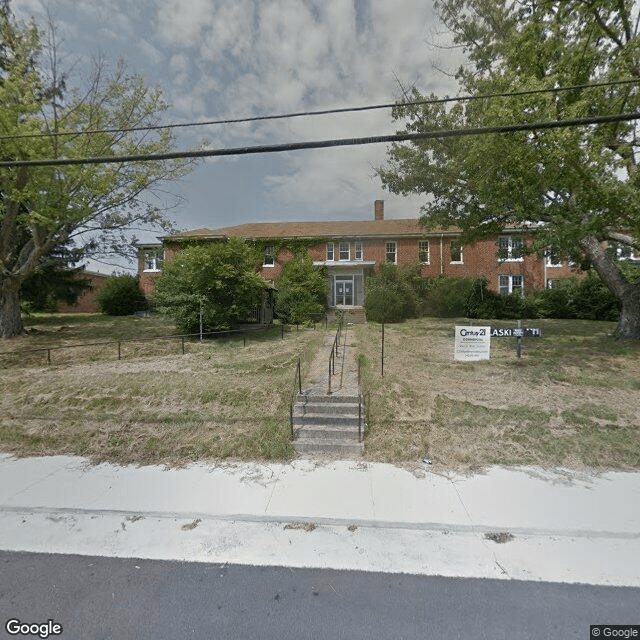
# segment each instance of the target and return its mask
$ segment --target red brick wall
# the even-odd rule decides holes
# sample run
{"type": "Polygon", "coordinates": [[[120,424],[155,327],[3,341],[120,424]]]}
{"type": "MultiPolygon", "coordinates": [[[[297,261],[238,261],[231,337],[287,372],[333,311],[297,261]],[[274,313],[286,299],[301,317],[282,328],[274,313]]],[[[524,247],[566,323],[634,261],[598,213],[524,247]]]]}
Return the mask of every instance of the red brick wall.
{"type": "MultiPolygon", "coordinates": [[[[424,277],[433,277],[442,273],[453,276],[478,277],[487,276],[489,289],[499,291],[499,275],[523,274],[525,289],[544,288],[545,273],[544,260],[536,255],[525,256],[522,261],[499,261],[497,255],[497,245],[498,237],[479,241],[463,246],[463,263],[451,263],[450,241],[457,239],[455,235],[443,235],[429,238],[370,238],[362,240],[364,261],[375,261],[378,265],[386,260],[386,241],[396,241],[397,265],[414,264],[419,258],[419,240],[429,240],[429,264],[422,265],[421,272],[424,277]]],[[[274,266],[259,265],[259,270],[262,276],[268,279],[275,279],[281,274],[283,264],[294,255],[288,248],[281,248],[274,261],[274,266]]],[[[144,293],[150,297],[153,290],[153,280],[160,272],[143,272],[144,265],[142,252],[139,267],[140,285],[144,293]]],[[[556,279],[569,277],[576,274],[575,270],[565,264],[561,267],[547,267],[547,279],[556,279]]],[[[325,261],[327,240],[308,247],[308,251],[314,261],[325,261]]],[[[165,260],[170,260],[179,249],[179,245],[168,245],[165,249],[165,260]]],[[[334,241],[335,262],[339,264],[338,255],[340,238],[334,241]]],[[[350,259],[355,260],[355,240],[350,239],[350,259]]]]}
{"type": "Polygon", "coordinates": [[[79,298],[76,305],[71,305],[61,302],[58,305],[58,313],[96,313],[100,311],[99,307],[96,301],[97,295],[106,280],[108,276],[100,274],[96,274],[88,272],[83,272],[78,276],[89,281],[92,285],[92,289],[84,292],[79,298]]]}

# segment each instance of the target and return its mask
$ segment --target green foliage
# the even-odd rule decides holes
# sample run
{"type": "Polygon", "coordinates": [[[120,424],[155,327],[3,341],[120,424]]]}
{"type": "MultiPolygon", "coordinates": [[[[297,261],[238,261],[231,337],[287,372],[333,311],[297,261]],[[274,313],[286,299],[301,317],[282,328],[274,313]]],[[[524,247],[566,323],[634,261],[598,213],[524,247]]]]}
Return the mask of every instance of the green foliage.
{"type": "Polygon", "coordinates": [[[147,305],[146,299],[139,287],[138,279],[132,275],[124,275],[114,276],[106,279],[96,297],[99,306],[102,312],[112,316],[120,316],[131,315],[137,311],[146,309],[147,305]]]}
{"type": "MultiPolygon", "coordinates": [[[[640,175],[637,168],[638,141],[632,121],[589,126],[531,130],[506,134],[433,138],[392,145],[387,165],[378,171],[384,186],[396,194],[424,194],[423,221],[427,226],[462,228],[464,242],[500,233],[505,227],[526,228],[537,221],[532,252],[551,248],[557,255],[580,263],[587,258],[622,304],[629,321],[618,326],[622,336],[640,338],[640,321],[635,303],[640,295],[640,284],[631,284],[623,278],[619,264],[602,250],[602,241],[618,242],[628,248],[640,243],[640,175]]],[[[414,104],[424,97],[414,88],[394,110],[394,118],[402,120],[408,133],[550,121],[631,112],[640,110],[640,95],[632,85],[617,85],[524,95],[523,91],[575,86],[640,77],[640,39],[637,3],[630,0],[600,3],[569,0],[562,2],[513,2],[509,0],[437,0],[436,6],[455,43],[466,52],[469,63],[457,72],[461,94],[481,95],[504,93],[505,97],[448,104],[442,102],[414,104]]]]}
{"type": "Polygon", "coordinates": [[[229,329],[250,315],[261,302],[269,283],[256,272],[256,264],[260,258],[255,250],[241,238],[233,237],[227,240],[203,245],[192,245],[177,253],[172,260],[164,263],[163,274],[155,280],[154,299],[157,309],[173,318],[179,331],[186,333],[195,333],[199,330],[201,310],[205,330],[218,330],[229,329]]]}
{"type": "Polygon", "coordinates": [[[427,280],[420,275],[420,265],[404,265],[400,267],[390,263],[382,263],[377,274],[368,278],[366,282],[365,303],[367,318],[377,322],[398,322],[408,318],[420,317],[425,312],[425,297],[427,286],[427,280]]]}
{"type": "Polygon", "coordinates": [[[471,294],[474,286],[474,278],[440,275],[428,280],[428,290],[426,302],[427,315],[442,317],[458,317],[466,315],[467,311],[467,301],[471,294]]]}
{"type": "Polygon", "coordinates": [[[281,274],[276,280],[275,310],[279,318],[289,324],[301,324],[308,320],[311,314],[321,313],[325,311],[328,289],[326,269],[314,267],[312,257],[304,250],[297,253],[284,264],[281,274]]]}
{"type": "MultiPolygon", "coordinates": [[[[22,24],[11,14],[8,3],[1,2],[0,10],[0,130],[6,138],[2,143],[2,161],[28,161],[38,159],[73,159],[170,152],[174,145],[172,135],[167,129],[139,130],[157,124],[160,114],[168,108],[158,88],[147,88],[142,77],[128,73],[122,61],[110,69],[101,61],[86,73],[87,87],[67,89],[65,76],[59,68],[54,36],[42,38],[35,24],[22,24]],[[101,132],[83,135],[88,130],[101,132]]],[[[181,178],[191,166],[191,162],[163,160],[151,162],[104,164],[84,164],[44,167],[29,166],[0,168],[0,318],[0,335],[10,337],[21,330],[19,290],[23,282],[51,252],[71,241],[86,255],[134,255],[130,231],[132,227],[171,229],[170,222],[148,196],[155,191],[160,195],[157,200],[171,206],[165,182],[181,178]]]]}

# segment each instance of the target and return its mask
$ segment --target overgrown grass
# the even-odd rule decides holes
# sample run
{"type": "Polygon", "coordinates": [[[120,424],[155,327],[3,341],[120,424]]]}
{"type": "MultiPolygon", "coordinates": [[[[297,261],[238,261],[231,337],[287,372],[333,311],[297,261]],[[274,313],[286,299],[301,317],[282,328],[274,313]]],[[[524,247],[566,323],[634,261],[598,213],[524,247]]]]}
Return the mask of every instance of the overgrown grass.
{"type": "MultiPolygon", "coordinates": [[[[369,399],[365,454],[368,459],[400,463],[420,461],[425,456],[442,468],[478,468],[490,464],[534,464],[544,466],[615,468],[640,468],[640,348],[639,344],[617,341],[610,335],[616,325],[604,322],[541,320],[525,322],[525,326],[542,327],[543,338],[524,339],[523,358],[517,360],[514,338],[493,338],[491,360],[478,362],[454,362],[454,325],[469,322],[426,318],[385,326],[385,377],[381,377],[381,325],[356,326],[366,395],[369,399]]],[[[496,326],[513,326],[513,322],[486,323],[496,326]]]]}
{"type": "Polygon", "coordinates": [[[311,329],[287,332],[283,340],[278,329],[250,336],[245,347],[239,337],[188,343],[185,356],[175,344],[163,354],[156,341],[141,343],[140,352],[123,352],[119,362],[115,353],[99,357],[83,348],[64,350],[67,360],[55,357],[50,365],[26,366],[17,354],[38,344],[68,344],[78,340],[168,335],[173,327],[162,318],[118,318],[65,316],[61,332],[58,317],[44,317],[36,333],[1,344],[6,356],[15,355],[20,364],[5,361],[0,373],[0,450],[21,455],[76,454],[104,461],[181,464],[194,460],[231,458],[264,460],[290,458],[295,454],[289,442],[288,408],[298,356],[307,365],[322,342],[323,332],[311,329]]]}

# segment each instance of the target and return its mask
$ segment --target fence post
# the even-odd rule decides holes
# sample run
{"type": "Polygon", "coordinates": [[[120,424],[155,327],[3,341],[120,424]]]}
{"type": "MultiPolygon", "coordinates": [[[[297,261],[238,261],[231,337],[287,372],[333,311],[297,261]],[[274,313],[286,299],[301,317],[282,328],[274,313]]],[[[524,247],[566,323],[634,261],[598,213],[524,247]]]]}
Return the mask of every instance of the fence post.
{"type": "Polygon", "coordinates": [[[183,335],[181,338],[182,351],[182,355],[185,355],[185,339],[183,335]]]}
{"type": "Polygon", "coordinates": [[[121,360],[121,343],[122,342],[118,341],[118,360],[121,360]]]}
{"type": "Polygon", "coordinates": [[[47,349],[47,360],[48,364],[51,364],[51,356],[50,354],[51,350],[49,349],[47,349]]]}
{"type": "Polygon", "coordinates": [[[298,374],[299,391],[300,395],[302,393],[301,384],[301,362],[299,357],[297,366],[298,374]]]}

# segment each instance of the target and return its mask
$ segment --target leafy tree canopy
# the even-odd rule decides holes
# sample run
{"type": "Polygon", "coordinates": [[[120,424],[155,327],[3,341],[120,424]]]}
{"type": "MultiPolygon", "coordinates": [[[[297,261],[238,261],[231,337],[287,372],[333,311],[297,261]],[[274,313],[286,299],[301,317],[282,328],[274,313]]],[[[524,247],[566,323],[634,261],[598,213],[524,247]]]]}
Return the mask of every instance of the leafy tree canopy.
{"type": "Polygon", "coordinates": [[[157,309],[173,318],[179,331],[186,333],[196,333],[199,328],[201,310],[204,327],[208,330],[229,329],[249,316],[262,301],[262,296],[269,283],[255,271],[259,256],[256,250],[240,238],[233,237],[223,242],[189,246],[175,255],[171,260],[164,263],[163,274],[155,280],[154,299],[157,309]]]}
{"type": "Polygon", "coordinates": [[[314,267],[312,257],[303,249],[295,254],[293,258],[285,262],[281,273],[275,282],[276,287],[275,308],[278,315],[285,322],[294,324],[303,323],[309,319],[310,315],[324,312],[326,308],[328,287],[326,273],[326,269],[314,267]]]}
{"type": "MultiPolygon", "coordinates": [[[[535,229],[534,251],[552,250],[560,256],[591,265],[623,306],[617,331],[621,337],[640,338],[640,279],[630,283],[623,276],[615,259],[602,247],[605,242],[620,243],[640,255],[640,211],[637,131],[635,121],[617,123],[466,137],[449,137],[394,145],[389,152],[388,165],[378,170],[384,186],[393,192],[426,194],[422,221],[429,226],[457,226],[465,232],[465,241],[498,233],[507,226],[535,229]]],[[[436,6],[456,45],[464,50],[469,62],[457,72],[461,93],[477,96],[556,88],[640,78],[640,38],[638,34],[638,4],[630,0],[585,1],[581,0],[436,0],[436,6]]],[[[488,126],[636,112],[640,109],[640,91],[635,83],[478,100],[449,104],[397,105],[393,116],[405,123],[408,132],[488,126]]],[[[415,88],[406,94],[404,103],[424,98],[415,88]]]]}
{"type": "MultiPolygon", "coordinates": [[[[168,130],[133,130],[141,127],[158,125],[162,114],[167,108],[159,89],[146,87],[142,76],[128,74],[123,62],[111,69],[99,61],[87,74],[88,82],[80,89],[67,89],[67,77],[59,70],[54,28],[50,28],[49,38],[43,38],[36,25],[19,23],[11,14],[8,0],[0,3],[0,134],[2,141],[1,159],[6,162],[40,159],[68,159],[115,155],[160,153],[172,150],[173,140],[168,130]]],[[[167,181],[181,177],[190,166],[182,160],[131,163],[4,167],[0,168],[0,336],[11,337],[23,330],[20,315],[20,287],[39,263],[57,247],[70,243],[84,252],[85,256],[130,254],[132,239],[127,235],[134,227],[171,228],[163,212],[169,204],[166,192],[159,190],[167,181]]]]}

